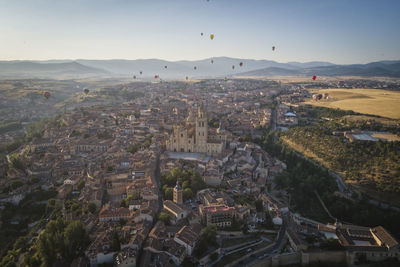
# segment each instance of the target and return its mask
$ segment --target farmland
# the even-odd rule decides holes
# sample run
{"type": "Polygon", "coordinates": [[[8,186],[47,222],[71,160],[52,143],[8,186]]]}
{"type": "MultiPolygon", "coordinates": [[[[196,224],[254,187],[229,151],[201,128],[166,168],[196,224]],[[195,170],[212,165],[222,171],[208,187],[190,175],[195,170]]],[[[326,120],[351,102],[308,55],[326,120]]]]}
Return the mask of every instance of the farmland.
{"type": "Polygon", "coordinates": [[[314,101],[309,99],[303,103],[330,108],[337,108],[345,110],[352,110],[359,113],[374,115],[396,119],[400,119],[400,92],[374,89],[325,89],[319,90],[311,89],[310,93],[328,93],[331,99],[327,100],[314,101]]]}

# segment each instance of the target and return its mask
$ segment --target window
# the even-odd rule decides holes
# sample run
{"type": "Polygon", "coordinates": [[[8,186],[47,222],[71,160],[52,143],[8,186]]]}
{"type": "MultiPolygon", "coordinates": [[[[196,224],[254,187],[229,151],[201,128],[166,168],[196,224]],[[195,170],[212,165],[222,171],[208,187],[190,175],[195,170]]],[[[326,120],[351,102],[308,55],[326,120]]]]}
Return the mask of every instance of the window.
{"type": "Polygon", "coordinates": [[[203,131],[202,136],[204,136],[204,132],[203,131]]]}
{"type": "Polygon", "coordinates": [[[174,138],[174,143],[176,143],[176,140],[174,138]]]}
{"type": "Polygon", "coordinates": [[[181,152],[184,152],[184,148],[181,148],[181,152]]]}
{"type": "Polygon", "coordinates": [[[183,137],[183,134],[181,134],[181,137],[183,137]]]}

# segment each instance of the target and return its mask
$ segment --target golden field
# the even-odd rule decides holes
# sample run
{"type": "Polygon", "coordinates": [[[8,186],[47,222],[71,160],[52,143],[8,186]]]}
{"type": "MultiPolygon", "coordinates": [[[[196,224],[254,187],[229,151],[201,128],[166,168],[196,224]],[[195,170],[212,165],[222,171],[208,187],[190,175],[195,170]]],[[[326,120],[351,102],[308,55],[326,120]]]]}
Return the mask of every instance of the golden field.
{"type": "Polygon", "coordinates": [[[308,104],[331,108],[337,108],[345,110],[352,110],[359,113],[374,115],[395,119],[400,119],[400,92],[374,89],[326,89],[316,90],[314,89],[309,91],[313,94],[316,93],[324,94],[322,93],[329,93],[330,99],[328,100],[323,100],[315,101],[311,99],[306,100],[303,104],[308,104]]]}

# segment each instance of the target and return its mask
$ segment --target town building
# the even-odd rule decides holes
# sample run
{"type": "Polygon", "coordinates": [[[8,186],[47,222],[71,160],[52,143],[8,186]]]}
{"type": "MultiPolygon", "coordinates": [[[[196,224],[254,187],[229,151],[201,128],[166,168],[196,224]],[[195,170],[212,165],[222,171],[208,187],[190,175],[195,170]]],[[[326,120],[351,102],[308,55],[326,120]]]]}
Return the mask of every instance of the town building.
{"type": "Polygon", "coordinates": [[[194,224],[190,226],[183,226],[176,234],[174,238],[174,241],[183,246],[184,246],[188,255],[191,255],[200,237],[201,227],[202,226],[198,224],[194,224]]]}
{"type": "Polygon", "coordinates": [[[122,207],[118,208],[113,208],[108,204],[107,204],[100,210],[99,215],[99,221],[103,222],[108,221],[118,221],[121,219],[129,220],[130,219],[132,215],[131,211],[127,208],[122,207]]]}
{"type": "Polygon", "coordinates": [[[163,208],[171,214],[173,215],[173,223],[185,218],[188,216],[188,212],[184,209],[172,201],[170,200],[165,200],[163,206],[163,208]]]}
{"type": "Polygon", "coordinates": [[[202,219],[202,223],[207,226],[214,224],[218,226],[219,227],[231,226],[233,218],[235,214],[235,208],[233,207],[229,207],[225,205],[216,205],[208,206],[200,205],[199,207],[200,215],[202,219]]]}

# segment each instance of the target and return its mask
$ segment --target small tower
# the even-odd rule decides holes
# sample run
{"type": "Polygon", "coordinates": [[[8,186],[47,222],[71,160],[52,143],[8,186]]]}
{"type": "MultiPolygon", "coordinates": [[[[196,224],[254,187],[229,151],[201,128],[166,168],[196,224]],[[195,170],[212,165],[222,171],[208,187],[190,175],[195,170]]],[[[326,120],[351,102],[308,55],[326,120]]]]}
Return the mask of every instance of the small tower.
{"type": "Polygon", "coordinates": [[[177,183],[175,187],[174,186],[173,195],[173,202],[174,202],[179,205],[182,205],[183,203],[183,195],[182,197],[183,192],[182,188],[178,181],[177,182],[177,183]]]}

